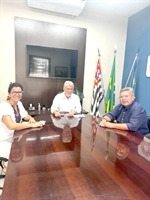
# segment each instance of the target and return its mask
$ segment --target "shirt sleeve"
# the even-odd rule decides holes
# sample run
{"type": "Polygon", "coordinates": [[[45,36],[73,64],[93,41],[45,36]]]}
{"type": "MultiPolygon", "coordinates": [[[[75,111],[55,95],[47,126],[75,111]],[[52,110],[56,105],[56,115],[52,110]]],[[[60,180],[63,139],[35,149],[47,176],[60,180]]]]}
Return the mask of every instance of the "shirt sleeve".
{"type": "Polygon", "coordinates": [[[130,118],[128,123],[125,124],[127,125],[129,130],[132,131],[138,131],[139,128],[142,127],[145,122],[146,118],[146,113],[144,109],[145,108],[139,107],[137,108],[135,107],[131,109],[131,113],[130,118]]]}
{"type": "Polygon", "coordinates": [[[10,116],[14,113],[11,111],[13,111],[11,106],[7,103],[6,102],[2,102],[1,104],[0,102],[0,120],[1,120],[3,116],[10,115],[10,116]]]}
{"type": "Polygon", "coordinates": [[[109,112],[110,113],[105,114],[105,116],[108,116],[111,120],[112,121],[116,120],[117,117],[120,112],[120,106],[122,105],[119,105],[121,104],[117,105],[114,109],[109,112]]]}
{"type": "Polygon", "coordinates": [[[76,100],[75,101],[75,109],[77,112],[78,113],[82,112],[81,111],[81,105],[79,97],[76,95],[75,96],[76,100]]]}
{"type": "Polygon", "coordinates": [[[14,113],[12,106],[6,102],[1,102],[0,105],[0,126],[3,122],[2,121],[3,116],[7,116],[7,115],[11,117],[14,122],[15,120],[14,116],[15,118],[14,113]]]}
{"type": "Polygon", "coordinates": [[[59,107],[59,102],[60,100],[59,95],[56,95],[53,100],[51,108],[51,114],[52,112],[52,115],[55,110],[58,111],[59,109],[58,105],[59,107]]]}

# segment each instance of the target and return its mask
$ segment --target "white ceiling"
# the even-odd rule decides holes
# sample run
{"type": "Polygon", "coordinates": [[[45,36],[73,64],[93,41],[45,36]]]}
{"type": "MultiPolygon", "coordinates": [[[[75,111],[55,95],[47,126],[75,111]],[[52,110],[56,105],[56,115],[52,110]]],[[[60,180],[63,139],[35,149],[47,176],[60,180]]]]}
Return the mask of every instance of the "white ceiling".
{"type": "Polygon", "coordinates": [[[112,15],[117,15],[122,16],[129,17],[133,15],[143,9],[150,5],[150,0],[87,0],[85,5],[84,10],[88,10],[101,13],[103,14],[112,15]]]}

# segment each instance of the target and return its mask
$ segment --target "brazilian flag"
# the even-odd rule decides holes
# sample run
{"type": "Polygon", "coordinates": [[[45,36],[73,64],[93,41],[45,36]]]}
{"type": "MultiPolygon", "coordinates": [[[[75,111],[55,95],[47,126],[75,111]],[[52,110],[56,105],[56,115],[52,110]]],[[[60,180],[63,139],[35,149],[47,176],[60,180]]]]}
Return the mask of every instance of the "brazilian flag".
{"type": "Polygon", "coordinates": [[[107,114],[110,110],[114,109],[115,105],[115,73],[116,59],[116,55],[114,55],[113,66],[112,64],[112,69],[109,81],[109,83],[105,99],[105,104],[106,106],[105,111],[107,114]]]}

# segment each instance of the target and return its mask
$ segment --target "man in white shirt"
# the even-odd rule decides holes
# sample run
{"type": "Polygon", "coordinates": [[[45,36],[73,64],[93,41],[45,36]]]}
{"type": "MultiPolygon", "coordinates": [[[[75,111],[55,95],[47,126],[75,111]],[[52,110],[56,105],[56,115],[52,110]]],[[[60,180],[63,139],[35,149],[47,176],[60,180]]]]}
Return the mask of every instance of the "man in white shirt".
{"type": "Polygon", "coordinates": [[[74,86],[73,82],[69,81],[66,81],[63,88],[64,92],[57,94],[54,99],[51,108],[51,113],[54,114],[55,117],[61,117],[61,113],[68,113],[69,118],[70,117],[75,116],[73,115],[81,112],[81,106],[79,97],[75,94],[73,93],[74,87],[74,86]]]}

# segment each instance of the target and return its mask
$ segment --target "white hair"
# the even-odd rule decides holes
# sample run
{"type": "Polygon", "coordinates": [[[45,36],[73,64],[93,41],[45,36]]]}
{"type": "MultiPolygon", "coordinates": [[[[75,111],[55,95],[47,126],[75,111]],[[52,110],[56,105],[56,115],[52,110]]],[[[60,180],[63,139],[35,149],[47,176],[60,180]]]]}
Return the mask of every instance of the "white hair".
{"type": "Polygon", "coordinates": [[[65,87],[69,85],[74,89],[74,83],[71,81],[65,81],[63,88],[64,90],[65,88],[65,87]]]}
{"type": "Polygon", "coordinates": [[[130,91],[130,92],[134,97],[134,92],[132,87],[124,87],[126,88],[122,88],[120,91],[120,93],[126,91],[130,91]]]}

